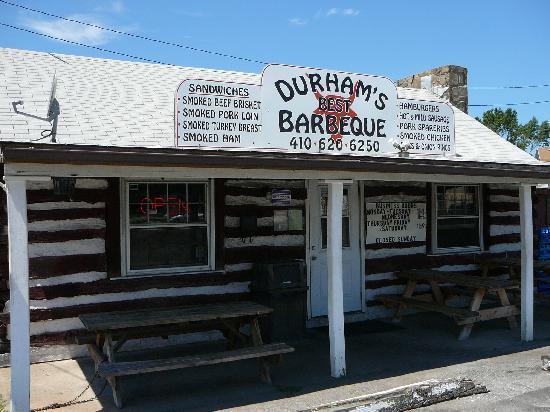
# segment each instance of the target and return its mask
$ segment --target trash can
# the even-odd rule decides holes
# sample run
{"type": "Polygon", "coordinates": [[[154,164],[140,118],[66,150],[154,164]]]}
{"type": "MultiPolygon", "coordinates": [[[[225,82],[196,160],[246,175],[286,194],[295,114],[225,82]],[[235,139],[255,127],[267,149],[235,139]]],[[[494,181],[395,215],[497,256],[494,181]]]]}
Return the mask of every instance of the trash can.
{"type": "Polygon", "coordinates": [[[251,288],[256,301],[274,309],[271,315],[261,318],[260,325],[263,338],[267,342],[291,340],[303,337],[306,331],[307,289],[305,263],[301,259],[285,262],[262,263],[254,265],[254,275],[251,288]]]}

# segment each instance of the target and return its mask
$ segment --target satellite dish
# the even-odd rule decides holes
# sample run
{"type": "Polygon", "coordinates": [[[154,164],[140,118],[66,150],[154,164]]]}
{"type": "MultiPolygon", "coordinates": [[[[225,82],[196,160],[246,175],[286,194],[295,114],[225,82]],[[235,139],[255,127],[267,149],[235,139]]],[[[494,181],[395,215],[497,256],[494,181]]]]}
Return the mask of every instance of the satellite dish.
{"type": "Polygon", "coordinates": [[[52,120],[60,114],[60,109],[59,104],[55,96],[56,94],[57,80],[55,72],[52,81],[50,96],[49,100],[48,109],[46,115],[47,119],[49,119],[48,122],[52,120]]]}
{"type": "Polygon", "coordinates": [[[41,132],[42,137],[31,141],[32,142],[41,140],[48,137],[51,137],[51,142],[56,144],[57,125],[60,112],[60,106],[58,101],[55,96],[56,96],[57,79],[54,72],[47,112],[45,118],[24,112],[18,109],[18,105],[24,105],[22,100],[11,102],[15,113],[28,117],[48,122],[52,124],[52,128],[44,130],[41,132]]]}

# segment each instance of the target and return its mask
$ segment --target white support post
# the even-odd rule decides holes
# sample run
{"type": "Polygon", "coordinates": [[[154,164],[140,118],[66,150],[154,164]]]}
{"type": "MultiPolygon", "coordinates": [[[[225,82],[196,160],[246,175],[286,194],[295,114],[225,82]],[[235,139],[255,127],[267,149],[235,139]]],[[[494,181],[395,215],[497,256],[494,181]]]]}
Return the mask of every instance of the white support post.
{"type": "Polygon", "coordinates": [[[346,375],[344,323],[343,290],[342,263],[342,219],[343,185],[343,181],[328,181],[328,188],[327,256],[328,272],[328,310],[330,351],[331,373],[332,377],[338,378],[346,375]]]}
{"type": "Polygon", "coordinates": [[[528,342],[533,340],[533,305],[534,301],[533,280],[533,227],[532,210],[531,185],[520,185],[520,220],[521,242],[521,340],[528,342]]]}
{"type": "Polygon", "coordinates": [[[30,408],[30,353],[29,286],[28,244],[26,181],[22,179],[10,179],[6,177],[8,223],[9,275],[10,297],[9,305],[10,317],[10,352],[11,380],[11,412],[28,412],[30,408]]]}

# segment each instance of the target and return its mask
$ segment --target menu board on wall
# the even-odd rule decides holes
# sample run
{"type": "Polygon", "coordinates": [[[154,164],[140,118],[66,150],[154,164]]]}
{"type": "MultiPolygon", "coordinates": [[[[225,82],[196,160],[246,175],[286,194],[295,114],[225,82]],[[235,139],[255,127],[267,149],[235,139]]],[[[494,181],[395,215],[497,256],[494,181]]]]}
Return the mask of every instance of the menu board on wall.
{"type": "Polygon", "coordinates": [[[407,242],[426,241],[426,203],[416,202],[366,202],[366,244],[402,243],[407,242]]]}
{"type": "Polygon", "coordinates": [[[238,83],[234,83],[195,79],[187,79],[180,84],[176,93],[176,143],[177,147],[202,148],[242,148],[253,147],[261,131],[260,108],[260,86],[238,83]]]}

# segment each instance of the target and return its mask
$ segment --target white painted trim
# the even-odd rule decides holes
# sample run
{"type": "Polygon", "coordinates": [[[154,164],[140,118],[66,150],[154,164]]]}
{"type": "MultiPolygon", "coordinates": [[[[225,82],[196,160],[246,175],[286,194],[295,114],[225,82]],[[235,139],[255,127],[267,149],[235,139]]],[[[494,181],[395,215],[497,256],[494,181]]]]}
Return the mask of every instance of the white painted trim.
{"type": "Polygon", "coordinates": [[[366,272],[365,268],[366,262],[366,236],[365,229],[366,231],[365,222],[365,182],[363,181],[358,182],[359,190],[359,216],[360,214],[359,223],[360,227],[359,234],[359,238],[360,246],[359,244],[360,255],[361,289],[362,311],[364,314],[367,310],[366,299],[366,272]]]}
{"type": "Polygon", "coordinates": [[[310,209],[311,205],[311,186],[317,183],[311,180],[305,180],[306,190],[305,211],[306,233],[306,256],[305,256],[307,264],[306,265],[307,286],[308,290],[306,296],[307,294],[307,322],[312,319],[311,296],[311,242],[310,238],[311,234],[311,213],[310,209]]]}
{"type": "Polygon", "coordinates": [[[344,331],[343,281],[342,274],[342,212],[343,192],[344,184],[340,181],[328,182],[327,217],[327,252],[328,280],[328,308],[331,376],[336,378],[341,377],[346,375],[345,338],[344,331]]]}
{"type": "Polygon", "coordinates": [[[26,183],[25,179],[6,179],[7,197],[8,227],[10,305],[10,325],[17,325],[10,337],[11,369],[11,411],[18,412],[25,412],[30,410],[30,326],[28,241],[26,183]]]}
{"type": "MultiPolygon", "coordinates": [[[[120,179],[120,190],[121,215],[120,222],[121,226],[120,230],[121,236],[121,277],[128,277],[149,276],[166,275],[184,275],[187,273],[205,272],[214,270],[215,261],[215,231],[212,229],[215,224],[214,218],[215,214],[213,199],[213,179],[188,179],[184,180],[135,178],[133,179],[120,179]],[[208,261],[207,265],[198,266],[180,267],[139,270],[131,270],[129,266],[130,264],[130,244],[129,205],[128,201],[129,197],[129,185],[136,182],[143,183],[161,183],[165,184],[176,183],[201,183],[206,184],[207,188],[206,199],[206,213],[209,221],[205,224],[182,224],[181,227],[192,226],[207,227],[208,261]]],[[[154,227],[152,226],[143,226],[146,227],[154,227]]]]}
{"type": "MultiPolygon", "coordinates": [[[[289,179],[289,170],[226,168],[210,168],[160,167],[101,165],[61,165],[33,163],[6,163],[4,171],[5,177],[18,178],[26,180],[49,179],[51,175],[60,176],[89,177],[109,177],[116,176],[124,178],[157,179],[174,179],[178,180],[196,178],[200,179],[211,178],[246,179],[289,179]]],[[[547,183],[539,179],[500,177],[433,174],[399,173],[389,173],[350,171],[326,171],[304,170],[292,170],[292,180],[314,179],[337,180],[374,180],[383,181],[461,183],[466,181],[470,183],[521,183],[529,184],[547,183]]]]}
{"type": "Polygon", "coordinates": [[[522,239],[521,248],[521,340],[527,342],[532,341],[534,336],[533,317],[534,296],[533,279],[534,275],[533,256],[533,230],[531,186],[523,184],[520,188],[520,211],[521,241],[522,239]]]}

